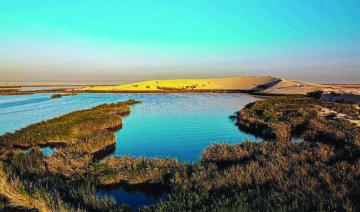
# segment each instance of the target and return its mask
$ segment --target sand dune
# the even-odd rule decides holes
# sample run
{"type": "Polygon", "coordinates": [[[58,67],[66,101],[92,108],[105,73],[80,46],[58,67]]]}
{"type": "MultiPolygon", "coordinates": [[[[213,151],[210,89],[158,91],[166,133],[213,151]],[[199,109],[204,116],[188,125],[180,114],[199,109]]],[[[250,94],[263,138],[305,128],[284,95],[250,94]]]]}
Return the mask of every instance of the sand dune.
{"type": "Polygon", "coordinates": [[[298,81],[293,81],[284,79],[280,79],[278,83],[271,87],[262,91],[261,92],[261,93],[272,94],[307,94],[307,93],[321,90],[322,91],[332,90],[332,88],[331,87],[313,83],[302,82],[298,81]]]}
{"type": "Polygon", "coordinates": [[[352,94],[359,95],[360,93],[360,86],[350,85],[336,85],[326,84],[327,85],[305,82],[295,81],[283,79],[281,79],[281,81],[275,85],[263,91],[263,92],[267,93],[276,94],[306,94],[310,92],[318,91],[322,91],[325,93],[329,93],[333,92],[341,94],[352,94]]]}
{"type": "Polygon", "coordinates": [[[144,91],[148,92],[151,91],[166,91],[177,90],[181,91],[212,90],[249,90],[254,89],[257,87],[274,81],[277,78],[269,77],[261,77],[248,76],[244,77],[219,78],[209,79],[185,79],[163,80],[155,80],[121,85],[111,86],[91,86],[82,88],[81,90],[96,91],[135,91],[139,92],[144,91]]]}
{"type": "Polygon", "coordinates": [[[243,76],[241,77],[218,78],[206,79],[185,79],[163,80],[153,80],[121,85],[103,86],[88,86],[77,90],[81,91],[100,92],[179,92],[202,91],[249,91],[256,92],[260,94],[281,95],[305,95],[311,92],[320,91],[324,91],[323,98],[330,101],[360,102],[360,87],[337,85],[324,85],[318,84],[284,79],[267,76],[243,76]]]}

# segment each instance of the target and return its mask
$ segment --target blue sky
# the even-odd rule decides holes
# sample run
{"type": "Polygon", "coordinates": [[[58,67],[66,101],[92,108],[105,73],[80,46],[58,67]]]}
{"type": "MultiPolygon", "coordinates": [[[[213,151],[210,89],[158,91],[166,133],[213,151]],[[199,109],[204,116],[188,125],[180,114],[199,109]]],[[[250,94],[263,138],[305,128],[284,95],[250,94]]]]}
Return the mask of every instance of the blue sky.
{"type": "Polygon", "coordinates": [[[103,1],[99,0],[74,1],[62,0],[0,0],[0,74],[2,82],[31,81],[117,82],[156,78],[201,77],[244,75],[271,75],[310,81],[349,82],[360,82],[360,0],[305,0],[299,1],[271,0],[253,1],[213,0],[180,0],[166,1],[154,0],[150,1],[142,0],[103,1]]]}

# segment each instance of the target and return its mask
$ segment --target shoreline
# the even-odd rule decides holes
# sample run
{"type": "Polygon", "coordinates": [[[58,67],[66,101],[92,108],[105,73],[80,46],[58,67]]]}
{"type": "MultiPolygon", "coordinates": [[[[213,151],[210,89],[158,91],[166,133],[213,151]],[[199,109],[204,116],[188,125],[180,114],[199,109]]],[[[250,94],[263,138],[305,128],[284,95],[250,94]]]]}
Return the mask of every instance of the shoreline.
{"type": "MultiPolygon", "coordinates": [[[[70,96],[80,94],[241,94],[253,96],[259,98],[284,97],[313,97],[311,92],[306,94],[292,93],[294,94],[280,93],[273,93],[263,92],[260,90],[229,90],[225,89],[203,90],[169,90],[149,91],[119,90],[115,91],[109,90],[92,90],[64,89],[42,90],[29,91],[7,90],[0,90],[0,96],[30,95],[37,94],[50,94],[62,96],[70,96]]],[[[355,104],[360,104],[360,94],[356,93],[347,93],[325,92],[319,91],[321,96],[318,98],[324,101],[333,102],[337,102],[355,104]]]]}
{"type": "MultiPolygon", "coordinates": [[[[81,93],[97,93],[118,94],[162,94],[183,93],[183,94],[190,93],[238,93],[251,94],[256,92],[257,91],[247,90],[235,90],[225,89],[203,90],[166,90],[154,91],[140,90],[136,91],[130,90],[120,90],[116,91],[108,90],[87,90],[61,89],[41,90],[27,91],[11,90],[13,89],[1,90],[0,88],[0,96],[17,95],[29,95],[43,93],[62,93],[66,94],[70,93],[74,94],[81,93]]],[[[263,95],[268,95],[266,94],[260,94],[263,95]]]]}
{"type": "MultiPolygon", "coordinates": [[[[240,116],[234,117],[253,124],[251,128],[257,131],[267,116],[274,122],[265,129],[275,135],[273,140],[265,140],[261,142],[249,142],[230,144],[215,143],[205,148],[199,161],[192,164],[181,162],[171,158],[165,159],[121,156],[102,158],[113,150],[115,139],[112,127],[121,127],[123,122],[107,121],[112,117],[118,119],[130,113],[129,106],[137,101],[131,101],[100,105],[92,108],[68,113],[56,118],[30,125],[16,132],[0,137],[6,140],[34,148],[24,154],[16,150],[17,146],[6,142],[0,148],[4,153],[0,162],[0,166],[14,169],[14,172],[5,173],[3,169],[4,178],[8,178],[21,176],[24,185],[30,182],[37,182],[36,187],[27,188],[31,191],[38,189],[48,192],[55,191],[65,191],[71,188],[75,191],[75,196],[62,192],[61,199],[71,204],[81,202],[81,206],[90,210],[96,208],[88,200],[96,195],[97,190],[107,186],[116,189],[125,186],[132,188],[140,188],[154,186],[159,189],[163,186],[168,188],[167,195],[174,197],[150,206],[150,209],[169,209],[173,208],[186,209],[188,204],[194,210],[210,200],[210,204],[218,205],[222,202],[245,202],[249,210],[257,207],[256,202],[268,202],[265,208],[276,207],[270,202],[281,203],[285,208],[292,199],[287,197],[289,193],[296,194],[300,209],[311,201],[334,207],[338,204],[333,199],[346,199],[355,192],[341,194],[331,193],[330,199],[324,199],[322,193],[328,192],[325,188],[328,182],[320,178],[324,173],[335,178],[330,180],[331,186],[345,186],[356,184],[356,179],[340,180],[342,176],[356,177],[357,163],[352,162],[359,159],[359,148],[355,138],[349,142],[341,136],[332,143],[324,142],[320,138],[332,138],[333,133],[341,130],[347,138],[352,132],[342,129],[340,125],[343,121],[319,114],[315,120],[311,115],[317,106],[321,107],[330,106],[333,110],[343,111],[352,117],[353,110],[346,105],[335,103],[331,105],[320,100],[321,104],[311,98],[298,100],[290,97],[274,97],[264,101],[257,101],[246,106],[240,116]],[[330,130],[314,128],[307,129],[306,138],[303,142],[290,142],[288,134],[290,129],[281,127],[293,125],[296,129],[304,123],[325,126],[334,126],[330,130]],[[55,138],[66,137],[70,144],[59,148],[51,156],[44,156],[36,146],[47,145],[55,138]],[[330,162],[334,160],[341,161],[349,167],[351,172],[347,172],[330,162]],[[180,204],[184,195],[197,197],[196,202],[180,204]],[[68,127],[62,127],[57,123],[63,123],[73,129],[70,134],[61,132],[68,127]],[[306,190],[300,183],[319,186],[311,190],[306,190]],[[278,114],[293,118],[287,123],[283,123],[283,117],[278,114]],[[255,199],[243,199],[238,194],[255,197],[255,199]],[[206,195],[196,196],[205,191],[206,195]],[[305,120],[297,120],[298,115],[305,120]],[[306,192],[304,197],[297,195],[306,192]],[[87,183],[93,187],[86,188],[87,183]],[[272,194],[265,197],[263,193],[272,194]],[[47,140],[39,132],[47,136],[47,140]],[[294,171],[286,167],[294,167],[294,171]],[[286,185],[292,186],[290,191],[286,185]],[[42,143],[38,138],[45,139],[42,143]],[[282,105],[288,105],[284,110],[282,105]],[[101,115],[97,120],[95,115],[101,115]],[[307,101],[308,105],[301,105],[307,101]],[[303,174],[307,176],[305,182],[303,174]],[[224,200],[224,191],[227,195],[224,200]],[[254,191],[252,185],[257,187],[254,191]],[[20,171],[16,172],[18,166],[20,171]],[[51,185],[51,190],[47,186],[51,185]],[[85,125],[88,129],[84,130],[85,125]]],[[[104,204],[102,210],[119,207],[120,202],[106,204],[95,198],[95,205],[104,204]]],[[[13,200],[0,192],[9,201],[13,200]]],[[[28,205],[18,204],[23,207],[30,208],[28,205]]],[[[356,202],[350,202],[354,206],[358,207],[356,202]]],[[[311,208],[318,209],[314,203],[311,208]]],[[[15,195],[22,197],[22,192],[15,195]]],[[[229,208],[234,206],[224,205],[229,208]]]]}
{"type": "Polygon", "coordinates": [[[225,93],[239,93],[252,95],[258,97],[266,98],[272,96],[308,96],[311,94],[315,94],[323,100],[336,102],[355,103],[360,103],[360,84],[355,84],[337,83],[319,84],[290,80],[268,76],[236,76],[232,77],[199,79],[179,79],[157,80],[143,81],[126,84],[120,84],[116,85],[112,84],[77,84],[73,83],[67,84],[57,84],[7,85],[0,85],[0,96],[15,95],[30,95],[40,93],[51,93],[59,95],[86,93],[125,94],[169,94],[210,93],[214,93],[218,94],[225,93]]]}

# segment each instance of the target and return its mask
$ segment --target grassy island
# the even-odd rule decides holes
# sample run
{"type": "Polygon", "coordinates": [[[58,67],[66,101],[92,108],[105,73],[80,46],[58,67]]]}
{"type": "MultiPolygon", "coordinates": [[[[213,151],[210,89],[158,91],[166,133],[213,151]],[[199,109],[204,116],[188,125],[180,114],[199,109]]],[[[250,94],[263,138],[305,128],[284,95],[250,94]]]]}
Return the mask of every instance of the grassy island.
{"type": "Polygon", "coordinates": [[[60,98],[64,95],[60,94],[54,94],[50,97],[53,98],[60,98]]]}
{"type": "Polygon", "coordinates": [[[0,196],[8,207],[14,208],[23,207],[29,209],[33,208],[41,210],[40,205],[45,205],[53,210],[61,208],[60,204],[52,207],[48,201],[56,201],[49,198],[43,183],[54,186],[54,192],[62,191],[55,184],[62,182],[58,185],[62,188],[66,187],[67,181],[71,182],[88,173],[92,164],[96,160],[105,156],[114,150],[115,146],[115,137],[113,132],[122,127],[121,117],[129,114],[130,110],[129,106],[140,102],[133,100],[129,101],[102,105],[89,109],[74,112],[49,120],[34,124],[12,133],[8,133],[0,137],[1,165],[0,163],[2,183],[0,186],[0,196]],[[44,156],[39,148],[44,146],[57,147],[57,151],[48,157],[44,156]],[[21,199],[31,199],[32,192],[38,192],[37,196],[43,200],[41,204],[32,204],[30,200],[22,203],[21,199]],[[39,188],[27,190],[26,183],[38,183],[39,188]],[[22,179],[16,181],[15,185],[13,185],[13,177],[22,179]],[[21,151],[23,149],[31,149],[26,152],[21,151]],[[10,186],[13,191],[9,190],[10,186]]]}
{"type": "Polygon", "coordinates": [[[115,139],[112,131],[121,127],[121,117],[130,113],[129,105],[138,102],[132,101],[101,105],[94,108],[70,113],[57,118],[39,123],[0,137],[1,144],[0,179],[0,201],[4,209],[31,209],[39,211],[74,211],[78,210],[95,211],[128,211],[133,209],[125,205],[117,206],[112,199],[99,199],[96,194],[96,187],[124,185],[131,186],[151,186],[167,188],[169,199],[156,205],[140,208],[144,211],[262,211],[360,211],[360,171],[359,127],[355,124],[359,116],[359,105],[324,102],[306,97],[296,96],[292,97],[273,97],[250,104],[233,116],[239,127],[266,137],[268,141],[254,143],[246,141],[240,144],[215,144],[205,149],[199,162],[191,164],[181,163],[173,159],[157,159],[125,157],[103,157],[113,150],[115,139]],[[39,146],[57,146],[57,150],[50,156],[44,156],[39,146]],[[304,140],[300,142],[291,142],[292,137],[300,137],[304,140]],[[30,147],[30,151],[20,151],[30,147]]]}
{"type": "Polygon", "coordinates": [[[292,137],[299,137],[309,141],[320,141],[338,145],[349,144],[353,144],[360,147],[360,112],[359,105],[355,104],[343,104],[332,102],[327,102],[301,96],[289,96],[285,97],[275,97],[249,104],[245,108],[238,112],[231,118],[235,119],[240,129],[245,130],[266,138],[287,141],[292,137]]]}
{"type": "Polygon", "coordinates": [[[67,93],[63,94],[54,94],[50,97],[54,99],[58,98],[62,98],[64,96],[73,96],[77,94],[75,93],[67,93]]]}

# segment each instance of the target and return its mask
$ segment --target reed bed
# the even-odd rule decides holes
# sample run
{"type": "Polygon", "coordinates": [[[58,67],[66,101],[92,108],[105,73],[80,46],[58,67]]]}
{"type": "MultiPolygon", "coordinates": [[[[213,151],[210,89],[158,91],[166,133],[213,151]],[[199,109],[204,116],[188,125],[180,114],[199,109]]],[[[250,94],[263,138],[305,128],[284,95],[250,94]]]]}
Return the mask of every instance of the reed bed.
{"type": "MultiPolygon", "coordinates": [[[[51,210],[65,208],[65,211],[85,208],[93,210],[102,210],[111,208],[115,209],[115,204],[109,200],[101,200],[96,197],[94,188],[97,184],[96,179],[89,175],[89,170],[97,160],[102,158],[115,149],[115,140],[114,131],[122,127],[121,117],[130,113],[129,105],[135,104],[140,102],[133,100],[111,104],[100,105],[91,109],[83,110],[74,112],[49,120],[35,124],[15,132],[6,134],[0,137],[1,147],[1,159],[10,171],[9,175],[13,178],[19,179],[24,185],[21,189],[25,192],[33,195],[24,195],[30,200],[34,197],[34,203],[36,207],[26,203],[27,198],[20,201],[26,201],[22,206],[25,209],[31,209],[42,210],[43,206],[36,199],[35,191],[41,191],[42,196],[47,197],[49,203],[45,203],[51,210]],[[45,157],[39,148],[42,146],[56,146],[57,150],[49,157],[45,157]],[[62,203],[63,199],[67,200],[67,203],[62,203]],[[20,150],[31,148],[26,151],[20,150]]],[[[5,192],[7,196],[1,195],[1,188],[0,193],[0,197],[4,197],[6,207],[11,206],[15,200],[12,196],[5,192]]],[[[6,181],[1,181],[6,185],[11,184],[6,181]]]]}
{"type": "Polygon", "coordinates": [[[40,145],[43,146],[56,146],[60,144],[73,144],[83,137],[92,134],[94,130],[103,129],[117,129],[121,127],[121,117],[130,113],[129,105],[137,103],[136,101],[132,100],[126,102],[122,102],[114,104],[104,104],[91,109],[83,110],[74,112],[52,119],[37,123],[16,131],[13,133],[7,133],[0,137],[0,145],[5,146],[11,146],[23,148],[27,148],[40,145]]]}
{"type": "Polygon", "coordinates": [[[360,146],[360,128],[350,122],[348,117],[355,117],[359,118],[359,110],[357,105],[351,104],[344,104],[321,101],[306,97],[275,97],[249,104],[243,109],[238,112],[232,117],[236,122],[240,129],[253,133],[265,138],[269,138],[278,141],[288,141],[293,137],[300,137],[306,140],[313,141],[320,141],[327,142],[338,145],[353,144],[360,146]],[[342,118],[338,119],[328,116],[322,116],[320,112],[323,108],[333,110],[337,113],[345,113],[347,117],[342,118]]]}
{"type": "Polygon", "coordinates": [[[113,158],[106,160],[100,162],[92,167],[92,175],[97,177],[99,179],[99,183],[104,186],[108,186],[120,184],[138,185],[145,184],[152,184],[167,185],[169,182],[169,177],[174,175],[177,170],[181,167],[180,163],[176,160],[172,159],[150,159],[142,157],[141,158],[125,157],[113,157],[113,158]]]}
{"type": "Polygon", "coordinates": [[[32,193],[34,194],[30,194],[25,191],[23,186],[19,179],[15,178],[16,179],[10,179],[6,173],[7,171],[2,163],[0,163],[0,197],[4,199],[6,203],[7,210],[16,209],[32,209],[44,212],[50,211],[48,204],[48,200],[38,191],[32,193]]]}
{"type": "Polygon", "coordinates": [[[129,106],[137,101],[103,105],[91,109],[71,113],[58,118],[30,126],[19,131],[1,137],[0,206],[7,207],[12,206],[27,209],[63,211],[128,211],[132,209],[124,205],[117,207],[114,201],[108,198],[99,199],[96,194],[96,188],[102,186],[116,186],[122,184],[133,186],[155,185],[168,188],[169,200],[153,206],[140,208],[144,211],[360,211],[360,149],[358,145],[358,128],[346,120],[320,116],[318,109],[325,107],[355,117],[358,113],[357,106],[324,102],[304,97],[274,97],[269,99],[251,104],[234,116],[239,126],[247,126],[249,130],[271,137],[271,140],[255,143],[247,141],[240,144],[214,144],[205,149],[199,162],[191,164],[180,163],[173,159],[118,157],[102,158],[113,149],[115,142],[113,131],[121,125],[120,117],[129,114],[129,106]],[[44,156],[38,146],[59,142],[65,142],[49,157],[44,156]],[[301,142],[289,142],[292,136],[299,136],[305,139],[301,142]],[[30,148],[30,151],[21,151],[18,146],[30,148]],[[43,132],[52,129],[52,133],[43,132]]]}
{"type": "Polygon", "coordinates": [[[206,149],[202,157],[202,161],[175,174],[172,180],[172,192],[168,201],[146,209],[152,211],[278,211],[358,211],[360,207],[358,200],[360,192],[360,164],[359,151],[351,157],[344,157],[344,152],[326,144],[305,142],[297,143],[270,142],[251,143],[247,142],[243,144],[223,145],[216,144],[206,149]]]}

